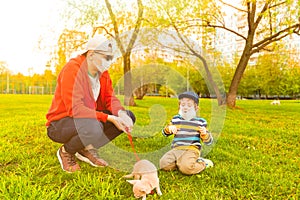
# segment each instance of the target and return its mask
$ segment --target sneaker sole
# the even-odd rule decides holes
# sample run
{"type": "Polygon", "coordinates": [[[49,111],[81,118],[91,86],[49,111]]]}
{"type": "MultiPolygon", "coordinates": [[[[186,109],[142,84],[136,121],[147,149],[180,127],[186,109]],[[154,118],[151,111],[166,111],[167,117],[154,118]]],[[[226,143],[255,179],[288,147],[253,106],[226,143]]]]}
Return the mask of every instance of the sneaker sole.
{"type": "Polygon", "coordinates": [[[77,152],[76,151],[75,155],[78,159],[91,165],[95,167],[103,167],[105,166],[100,166],[95,164],[88,159],[88,158],[83,156],[77,152]]]}

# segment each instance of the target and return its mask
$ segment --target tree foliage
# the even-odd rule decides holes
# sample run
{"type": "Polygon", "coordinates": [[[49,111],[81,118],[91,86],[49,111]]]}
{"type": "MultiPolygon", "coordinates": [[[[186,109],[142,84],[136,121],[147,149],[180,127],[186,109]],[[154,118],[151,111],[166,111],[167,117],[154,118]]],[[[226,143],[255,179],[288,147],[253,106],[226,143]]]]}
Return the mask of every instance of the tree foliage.
{"type": "MultiPolygon", "coordinates": [[[[300,9],[299,1],[247,0],[234,5],[221,0],[204,1],[172,0],[160,1],[156,0],[118,1],[111,2],[107,0],[103,2],[97,1],[78,1],[70,0],[67,15],[70,20],[75,19],[73,29],[82,30],[82,38],[100,33],[108,34],[117,41],[118,47],[123,59],[118,61],[118,65],[123,62],[123,75],[129,75],[125,83],[130,89],[126,92],[127,97],[137,88],[131,88],[131,82],[135,86],[140,77],[131,77],[131,65],[137,65],[129,60],[136,40],[155,43],[158,38],[144,36],[144,32],[138,31],[143,27],[149,27],[158,32],[163,31],[175,30],[185,48],[176,49],[174,46],[169,48],[196,56],[201,60],[203,53],[192,41],[200,41],[202,50],[206,49],[206,54],[211,55],[206,67],[201,63],[205,70],[201,75],[193,72],[195,68],[189,63],[189,77],[190,83],[185,89],[193,88],[198,93],[209,95],[213,89],[214,93],[224,99],[222,85],[225,85],[227,95],[226,104],[234,108],[236,98],[238,94],[245,96],[253,94],[275,95],[277,94],[296,95],[299,90],[298,80],[290,77],[298,74],[297,61],[286,57],[278,56],[278,42],[292,34],[299,34],[300,28],[300,9]],[[237,59],[230,63],[222,61],[214,46],[217,30],[222,30],[231,33],[242,43],[244,48],[239,52],[232,52],[237,59]],[[241,25],[237,29],[232,26],[230,21],[226,20],[227,16],[223,9],[230,9],[235,15],[241,25]],[[257,59],[257,64],[253,67],[248,65],[250,59],[257,59]],[[223,78],[223,83],[217,78],[216,65],[223,78]],[[274,89],[274,85],[279,86],[274,89]],[[276,77],[280,77],[280,81],[276,77]]],[[[74,49],[77,43],[67,43],[66,37],[76,40],[77,34],[81,35],[81,31],[75,32],[70,29],[61,35],[57,61],[57,67],[59,71],[69,54],[66,49],[74,49]]],[[[178,72],[184,72],[187,78],[187,70],[183,67],[177,67],[178,72]]],[[[143,90],[147,91],[148,84],[143,90]]],[[[135,76],[140,76],[140,72],[135,76]]],[[[127,104],[131,104],[127,99],[127,104]]]]}
{"type": "MultiPolygon", "coordinates": [[[[270,0],[266,1],[252,0],[243,1],[242,7],[233,6],[222,1],[220,1],[224,6],[228,6],[240,13],[241,21],[242,19],[247,26],[242,29],[237,31],[230,28],[225,24],[225,21],[220,18],[209,18],[205,20],[203,26],[219,28],[229,31],[242,39],[245,43],[245,45],[241,55],[229,88],[227,99],[227,105],[231,107],[235,107],[236,96],[238,91],[238,87],[248,63],[249,60],[252,55],[261,51],[273,51],[271,44],[284,38],[293,33],[298,34],[300,33],[300,9],[297,1],[280,1],[270,0]]],[[[205,15],[210,16],[210,12],[205,15]]]]}
{"type": "MultiPolygon", "coordinates": [[[[204,34],[210,32],[211,28],[224,30],[236,35],[244,44],[244,48],[239,55],[240,57],[229,87],[226,103],[229,107],[234,107],[239,85],[250,58],[254,54],[264,51],[273,51],[271,44],[284,38],[291,34],[299,34],[300,28],[300,14],[299,2],[295,1],[280,1],[270,0],[266,1],[260,0],[250,0],[244,1],[237,5],[233,5],[220,0],[210,1],[194,1],[192,2],[183,0],[181,1],[162,1],[153,0],[156,6],[155,9],[159,9],[162,13],[158,23],[166,27],[172,27],[182,34],[186,36],[190,34],[196,35],[196,38],[201,38],[204,42],[205,48],[210,48],[211,40],[206,38],[213,38],[208,34],[204,34]],[[237,29],[233,28],[228,21],[225,20],[226,14],[222,9],[230,8],[232,12],[236,12],[238,16],[238,21],[244,25],[237,29]]],[[[193,47],[188,49],[193,53],[193,47]]],[[[209,71],[206,72],[209,78],[209,71]]],[[[215,91],[219,88],[215,87],[215,91]]]]}
{"type": "Polygon", "coordinates": [[[58,40],[57,48],[55,51],[57,52],[53,55],[57,55],[49,62],[54,62],[55,64],[55,74],[58,75],[61,70],[66,63],[68,58],[69,60],[75,52],[82,49],[86,39],[86,33],[84,32],[77,31],[73,30],[69,30],[65,29],[61,34],[58,40]]]}

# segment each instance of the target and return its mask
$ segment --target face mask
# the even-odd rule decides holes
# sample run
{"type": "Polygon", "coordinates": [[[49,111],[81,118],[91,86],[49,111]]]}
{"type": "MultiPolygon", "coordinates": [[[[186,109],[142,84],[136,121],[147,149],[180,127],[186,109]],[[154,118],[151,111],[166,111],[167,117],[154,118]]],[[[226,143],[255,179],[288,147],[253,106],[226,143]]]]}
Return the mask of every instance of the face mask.
{"type": "Polygon", "coordinates": [[[101,73],[109,69],[110,65],[111,65],[111,61],[107,61],[105,58],[101,58],[101,62],[102,64],[101,65],[97,65],[94,63],[96,66],[99,72],[100,71],[101,73]]]}
{"type": "Polygon", "coordinates": [[[179,113],[185,120],[190,120],[195,117],[196,117],[196,113],[195,109],[190,109],[189,111],[185,112],[183,112],[180,108],[179,113]]]}
{"type": "Polygon", "coordinates": [[[109,61],[103,58],[100,60],[102,61],[102,65],[104,69],[104,70],[108,70],[111,64],[111,63],[110,59],[109,61]]]}

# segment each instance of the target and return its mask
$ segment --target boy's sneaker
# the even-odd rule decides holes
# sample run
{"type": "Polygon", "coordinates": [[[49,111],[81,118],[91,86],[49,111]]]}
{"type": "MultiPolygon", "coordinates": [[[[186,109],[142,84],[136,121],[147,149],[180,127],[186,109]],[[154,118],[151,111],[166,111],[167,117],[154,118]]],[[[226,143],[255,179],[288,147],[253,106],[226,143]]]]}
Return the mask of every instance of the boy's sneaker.
{"type": "Polygon", "coordinates": [[[211,160],[202,158],[203,157],[199,157],[197,160],[197,162],[204,162],[206,166],[206,168],[209,168],[214,166],[213,162],[211,160]]]}
{"type": "Polygon", "coordinates": [[[63,146],[62,146],[58,149],[57,154],[57,156],[60,163],[62,169],[67,172],[70,173],[72,173],[80,170],[80,166],[77,163],[75,159],[75,155],[73,154],[71,154],[65,151],[64,153],[62,150],[63,146]]]}
{"type": "Polygon", "coordinates": [[[97,149],[90,149],[88,150],[82,150],[76,153],[75,156],[80,160],[90,164],[91,165],[95,167],[100,167],[109,165],[108,164],[107,162],[100,158],[97,152],[97,149]]]}

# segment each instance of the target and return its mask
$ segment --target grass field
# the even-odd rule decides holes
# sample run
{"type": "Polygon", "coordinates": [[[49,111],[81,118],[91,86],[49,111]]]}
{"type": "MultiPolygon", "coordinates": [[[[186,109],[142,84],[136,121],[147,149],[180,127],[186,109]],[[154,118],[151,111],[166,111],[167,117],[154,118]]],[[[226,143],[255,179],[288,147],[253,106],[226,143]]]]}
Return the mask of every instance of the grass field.
{"type": "MultiPolygon", "coordinates": [[[[167,200],[182,199],[300,199],[300,159],[299,138],[300,100],[281,101],[281,106],[272,106],[268,100],[246,100],[236,102],[240,108],[235,110],[227,109],[223,124],[221,123],[222,133],[217,135],[217,141],[211,151],[205,156],[214,162],[215,166],[204,171],[197,175],[189,176],[183,175],[177,171],[169,172],[159,171],[160,182],[163,194],[160,198],[156,193],[147,196],[147,200],[156,199],[167,200]]],[[[116,199],[135,199],[132,192],[132,186],[122,178],[132,167],[129,163],[134,162],[134,157],[129,141],[124,133],[100,152],[110,163],[112,167],[100,168],[94,168],[85,163],[80,162],[81,171],[73,174],[68,174],[62,171],[56,156],[56,152],[60,145],[51,141],[47,136],[45,126],[45,115],[49,107],[52,96],[24,95],[0,95],[0,199],[116,199]]],[[[177,111],[177,100],[154,97],[147,97],[143,100],[136,101],[138,106],[130,108],[137,115],[137,120],[134,133],[134,145],[140,157],[155,160],[159,159],[158,155],[169,149],[171,138],[164,138],[160,132],[164,125],[177,111]]],[[[210,99],[200,99],[201,115],[208,120],[209,125],[213,121],[212,104],[210,99]]]]}

